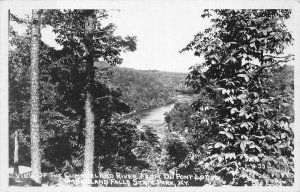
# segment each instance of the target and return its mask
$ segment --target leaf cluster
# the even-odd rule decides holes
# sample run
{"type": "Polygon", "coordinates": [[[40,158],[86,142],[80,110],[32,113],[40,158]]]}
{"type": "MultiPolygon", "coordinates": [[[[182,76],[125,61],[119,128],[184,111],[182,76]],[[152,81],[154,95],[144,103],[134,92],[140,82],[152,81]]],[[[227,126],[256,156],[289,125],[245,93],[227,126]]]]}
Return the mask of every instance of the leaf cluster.
{"type": "Polygon", "coordinates": [[[212,142],[206,144],[208,155],[205,159],[206,166],[218,174],[227,184],[236,185],[290,185],[293,181],[293,139],[294,135],[285,108],[291,105],[293,94],[286,95],[281,92],[272,93],[272,90],[268,88],[268,80],[280,66],[281,63],[285,63],[293,59],[293,55],[282,55],[286,45],[291,45],[293,40],[284,23],[291,15],[291,10],[205,10],[202,17],[211,17],[212,26],[204,31],[197,34],[194,38],[182,51],[193,50],[196,56],[204,56],[204,63],[192,67],[186,83],[198,93],[205,93],[209,99],[204,103],[202,99],[194,104],[196,111],[195,115],[202,119],[200,123],[210,127],[210,130],[217,133],[212,142]],[[257,165],[260,163],[265,165],[269,168],[262,168],[257,165]]]}

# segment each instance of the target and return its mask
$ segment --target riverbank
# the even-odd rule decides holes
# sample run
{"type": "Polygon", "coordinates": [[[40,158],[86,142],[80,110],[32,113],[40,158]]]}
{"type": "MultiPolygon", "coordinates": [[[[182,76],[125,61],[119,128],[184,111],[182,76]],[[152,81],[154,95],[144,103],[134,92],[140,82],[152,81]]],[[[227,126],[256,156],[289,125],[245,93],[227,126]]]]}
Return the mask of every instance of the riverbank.
{"type": "Polygon", "coordinates": [[[138,125],[138,129],[142,130],[144,126],[145,127],[152,127],[156,134],[162,139],[164,139],[164,138],[167,133],[167,128],[168,126],[165,120],[165,115],[166,113],[171,111],[177,102],[186,102],[191,100],[193,95],[189,94],[179,94],[177,95],[176,96],[176,100],[170,104],[150,109],[137,113],[135,114],[140,116],[140,122],[138,125]]]}

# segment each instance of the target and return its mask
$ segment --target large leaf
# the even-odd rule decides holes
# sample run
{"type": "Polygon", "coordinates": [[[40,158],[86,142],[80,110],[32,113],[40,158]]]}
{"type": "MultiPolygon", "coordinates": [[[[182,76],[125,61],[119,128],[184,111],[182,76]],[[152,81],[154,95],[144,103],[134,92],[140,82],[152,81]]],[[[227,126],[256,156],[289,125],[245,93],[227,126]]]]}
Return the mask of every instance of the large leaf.
{"type": "Polygon", "coordinates": [[[221,131],[218,133],[223,134],[225,134],[229,139],[233,139],[233,135],[230,133],[225,131],[221,131]]]}
{"type": "Polygon", "coordinates": [[[242,140],[240,143],[240,147],[242,151],[246,151],[245,150],[247,144],[247,141],[246,140],[242,140]]]}
{"type": "Polygon", "coordinates": [[[243,77],[247,83],[249,80],[249,76],[246,74],[240,74],[236,75],[239,77],[243,77]]]}

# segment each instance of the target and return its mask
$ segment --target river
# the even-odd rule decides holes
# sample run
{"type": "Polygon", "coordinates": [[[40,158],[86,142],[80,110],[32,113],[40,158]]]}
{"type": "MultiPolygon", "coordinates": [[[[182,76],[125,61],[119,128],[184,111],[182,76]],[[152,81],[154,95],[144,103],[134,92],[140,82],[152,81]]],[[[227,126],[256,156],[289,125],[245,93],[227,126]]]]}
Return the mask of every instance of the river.
{"type": "MultiPolygon", "coordinates": [[[[143,126],[153,127],[159,137],[162,138],[165,136],[166,132],[166,128],[165,115],[163,115],[167,112],[171,111],[175,104],[175,102],[173,103],[155,108],[144,111],[139,113],[141,122],[138,124],[138,128],[141,129],[142,129],[143,126]]],[[[186,99],[190,99],[191,97],[192,96],[179,94],[177,96],[177,101],[182,101],[186,99]]]]}
{"type": "Polygon", "coordinates": [[[171,111],[175,104],[174,103],[159,107],[144,111],[139,114],[141,119],[140,123],[138,125],[138,129],[143,129],[141,128],[145,126],[149,127],[153,127],[156,132],[158,136],[158,137],[162,138],[166,135],[166,131],[165,126],[166,128],[165,115],[163,115],[167,112],[171,111]]]}
{"type": "Polygon", "coordinates": [[[156,126],[160,126],[164,124],[165,123],[164,114],[167,112],[172,111],[170,110],[174,107],[174,103],[159,107],[149,110],[145,111],[140,114],[141,120],[140,124],[138,125],[147,126],[152,126],[152,127],[156,126]]]}

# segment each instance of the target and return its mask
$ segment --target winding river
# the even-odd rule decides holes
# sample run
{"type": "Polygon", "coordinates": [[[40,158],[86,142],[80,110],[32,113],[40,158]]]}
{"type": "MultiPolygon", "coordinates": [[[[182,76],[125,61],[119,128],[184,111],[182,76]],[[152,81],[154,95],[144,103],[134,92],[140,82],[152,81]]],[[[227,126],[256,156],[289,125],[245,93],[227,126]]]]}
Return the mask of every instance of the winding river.
{"type": "Polygon", "coordinates": [[[139,125],[142,126],[149,126],[154,127],[163,125],[165,122],[165,118],[164,114],[167,112],[172,111],[170,110],[174,107],[174,103],[159,107],[144,111],[145,112],[140,113],[141,121],[139,125]]]}
{"type": "Polygon", "coordinates": [[[151,127],[153,127],[154,131],[156,132],[157,136],[163,139],[166,134],[166,128],[165,130],[166,125],[165,118],[165,113],[171,111],[175,104],[174,103],[159,107],[144,111],[139,114],[141,119],[140,118],[141,121],[138,126],[138,129],[143,129],[144,126],[151,127]]]}
{"type": "MultiPolygon", "coordinates": [[[[144,111],[139,113],[141,122],[139,123],[138,128],[140,129],[144,126],[153,127],[157,134],[160,138],[163,138],[166,133],[165,126],[166,126],[165,117],[164,113],[171,111],[175,104],[175,102],[173,103],[155,108],[144,111]]],[[[192,96],[179,94],[178,96],[177,94],[177,101],[181,101],[185,99],[190,99],[191,97],[192,96]]]]}

